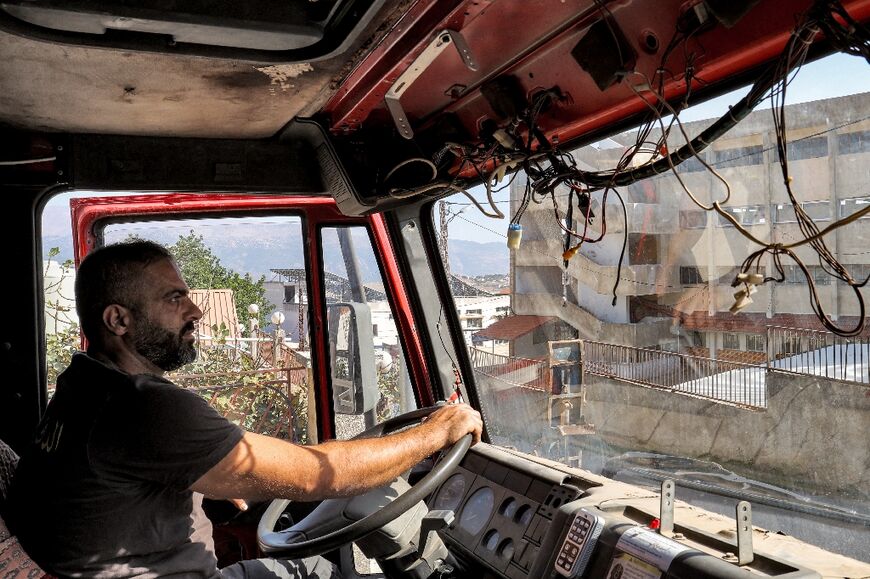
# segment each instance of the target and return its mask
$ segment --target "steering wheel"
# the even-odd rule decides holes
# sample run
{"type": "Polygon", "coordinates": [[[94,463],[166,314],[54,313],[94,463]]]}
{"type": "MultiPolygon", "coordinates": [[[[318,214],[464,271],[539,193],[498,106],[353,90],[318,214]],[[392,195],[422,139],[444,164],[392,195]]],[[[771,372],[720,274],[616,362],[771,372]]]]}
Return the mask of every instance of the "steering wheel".
{"type": "MultiPolygon", "coordinates": [[[[455,443],[443,458],[429,473],[403,494],[384,507],[344,527],[326,534],[304,540],[297,540],[293,535],[274,531],[275,524],[289,503],[287,499],[274,499],[262,516],[257,529],[258,544],[264,553],[289,558],[299,558],[322,554],[362,538],[389,523],[421,501],[445,481],[462,459],[470,447],[472,438],[469,433],[455,443]]],[[[374,438],[417,423],[441,407],[436,406],[411,411],[378,424],[358,435],[354,439],[374,438]]]]}

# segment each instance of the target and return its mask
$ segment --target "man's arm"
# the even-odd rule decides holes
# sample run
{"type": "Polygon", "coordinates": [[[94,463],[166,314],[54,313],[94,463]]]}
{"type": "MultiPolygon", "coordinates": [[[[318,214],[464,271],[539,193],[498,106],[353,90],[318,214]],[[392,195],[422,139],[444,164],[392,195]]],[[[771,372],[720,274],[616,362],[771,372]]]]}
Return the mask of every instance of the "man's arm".
{"type": "Polygon", "coordinates": [[[249,433],[217,464],[191,486],[191,490],[215,498],[242,498],[256,500],[279,498],[306,501],[360,494],[389,482],[431,454],[471,433],[475,443],[480,439],[482,423],[479,413],[464,404],[446,406],[438,410],[419,426],[399,433],[372,439],[328,442],[312,446],[302,446],[266,436],[249,433]]]}

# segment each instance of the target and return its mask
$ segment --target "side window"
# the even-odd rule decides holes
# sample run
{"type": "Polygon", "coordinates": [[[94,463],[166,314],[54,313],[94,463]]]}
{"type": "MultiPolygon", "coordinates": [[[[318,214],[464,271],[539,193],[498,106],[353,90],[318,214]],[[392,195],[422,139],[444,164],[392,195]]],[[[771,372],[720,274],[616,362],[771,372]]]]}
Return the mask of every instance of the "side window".
{"type": "Polygon", "coordinates": [[[197,360],[167,376],[179,386],[195,390],[225,417],[250,431],[304,443],[308,441],[308,404],[310,384],[304,251],[302,241],[301,220],[297,215],[119,223],[106,225],[103,238],[107,244],[134,239],[145,239],[160,243],[172,252],[191,291],[190,297],[204,313],[197,327],[197,360]]]}
{"type": "Polygon", "coordinates": [[[401,342],[383,280],[367,229],[362,226],[324,227],[321,231],[321,250],[323,256],[334,410],[336,414],[336,434],[338,438],[350,438],[372,425],[415,408],[416,404],[410,383],[401,342]]]}

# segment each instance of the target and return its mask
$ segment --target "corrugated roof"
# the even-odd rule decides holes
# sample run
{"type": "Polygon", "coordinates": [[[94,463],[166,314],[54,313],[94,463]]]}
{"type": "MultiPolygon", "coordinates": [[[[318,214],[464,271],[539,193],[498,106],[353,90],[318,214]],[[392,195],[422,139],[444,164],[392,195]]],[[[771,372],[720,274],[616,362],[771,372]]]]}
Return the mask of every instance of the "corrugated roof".
{"type": "Polygon", "coordinates": [[[198,330],[200,336],[213,336],[212,326],[220,327],[223,322],[229,332],[227,338],[239,338],[238,326],[239,322],[236,307],[233,290],[229,289],[191,289],[190,298],[203,312],[203,316],[199,323],[198,330]]]}
{"type": "Polygon", "coordinates": [[[473,334],[473,337],[483,338],[484,339],[513,340],[532,331],[536,328],[556,320],[556,317],[548,316],[520,315],[515,315],[504,318],[485,328],[473,334]]]}

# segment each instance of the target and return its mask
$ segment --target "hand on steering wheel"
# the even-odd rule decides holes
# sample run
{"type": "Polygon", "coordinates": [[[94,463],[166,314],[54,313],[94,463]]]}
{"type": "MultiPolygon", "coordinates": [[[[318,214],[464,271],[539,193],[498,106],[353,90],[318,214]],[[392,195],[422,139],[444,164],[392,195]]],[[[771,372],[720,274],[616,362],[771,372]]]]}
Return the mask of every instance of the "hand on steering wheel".
{"type": "MultiPolygon", "coordinates": [[[[382,527],[408,510],[434,491],[453,471],[460,462],[472,443],[472,435],[468,434],[455,443],[439,463],[413,487],[386,506],[367,516],[342,528],[317,537],[298,540],[298,534],[273,531],[275,524],[289,502],[285,499],[274,499],[263,515],[257,529],[258,544],[264,553],[289,558],[299,558],[322,554],[346,544],[360,539],[382,527]]],[[[387,434],[398,429],[418,423],[441,407],[436,406],[412,411],[390,419],[363,432],[355,438],[370,438],[387,434]]]]}

